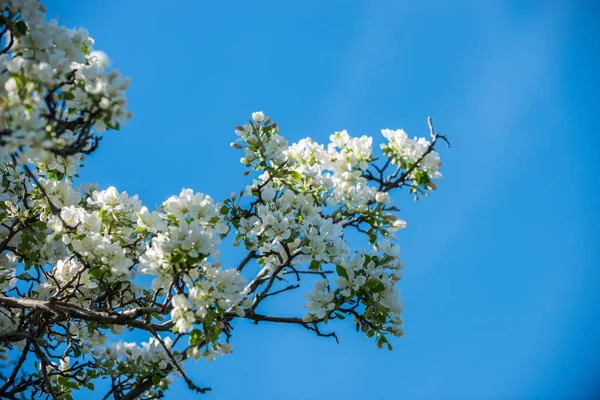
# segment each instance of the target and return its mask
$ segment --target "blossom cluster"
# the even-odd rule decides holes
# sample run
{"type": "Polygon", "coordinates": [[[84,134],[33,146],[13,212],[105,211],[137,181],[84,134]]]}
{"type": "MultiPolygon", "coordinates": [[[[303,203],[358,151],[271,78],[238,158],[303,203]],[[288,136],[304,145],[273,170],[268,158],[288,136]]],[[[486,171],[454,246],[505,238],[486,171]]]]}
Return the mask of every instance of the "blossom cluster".
{"type": "MultiPolygon", "coordinates": [[[[246,156],[240,161],[251,170],[263,172],[246,190],[246,195],[254,199],[250,207],[250,217],[241,208],[233,212],[233,222],[238,234],[236,239],[245,243],[248,250],[258,251],[265,266],[276,274],[308,265],[311,271],[318,273],[330,266],[337,272],[336,287],[326,278],[317,281],[313,292],[307,294],[309,313],[302,318],[306,323],[323,322],[349,314],[368,337],[376,336],[378,346],[389,345],[386,334],[402,335],[401,303],[395,283],[402,278],[399,245],[393,244],[394,232],[407,225],[392,213],[395,209],[388,191],[394,183],[393,176],[387,181],[372,179],[373,174],[366,172],[375,160],[372,150],[372,137],[351,137],[346,130],[333,133],[327,146],[319,144],[308,138],[277,152],[262,152],[260,146],[264,143],[285,143],[272,120],[260,112],[253,114],[250,122],[235,130],[240,137],[233,147],[244,149],[246,156]],[[343,236],[346,226],[353,226],[366,233],[373,249],[352,254],[343,236]],[[367,225],[369,230],[363,230],[361,224],[367,225]]],[[[389,141],[380,146],[392,165],[398,165],[396,153],[410,159],[419,169],[427,172],[430,179],[439,179],[439,155],[429,148],[430,143],[424,139],[399,141],[400,131],[383,130],[382,135],[389,141]]],[[[406,162],[400,167],[406,170],[412,166],[406,162]]],[[[413,173],[404,175],[407,180],[413,180],[413,173]]]]}
{"type": "Polygon", "coordinates": [[[439,154],[434,151],[428,152],[431,142],[424,138],[418,138],[410,139],[405,131],[401,129],[396,130],[384,129],[380,132],[388,141],[388,143],[382,144],[381,147],[385,155],[390,158],[391,162],[395,165],[399,165],[406,169],[418,163],[418,167],[412,173],[410,177],[417,180],[419,172],[424,172],[428,183],[429,179],[438,179],[442,177],[439,168],[441,165],[439,154]]]}
{"type": "Polygon", "coordinates": [[[7,162],[16,154],[23,163],[31,159],[52,164],[60,164],[57,154],[70,155],[73,162],[79,156],[75,153],[89,151],[94,144],[92,126],[98,135],[108,128],[115,129],[132,115],[126,110],[125,92],[130,82],[116,70],[108,70],[109,64],[108,57],[102,52],[93,50],[94,41],[85,28],[71,30],[59,25],[56,20],[45,22],[45,8],[36,0],[8,0],[0,10],[1,22],[6,28],[3,32],[5,47],[0,55],[0,64],[4,66],[0,81],[0,162],[7,162]]]}

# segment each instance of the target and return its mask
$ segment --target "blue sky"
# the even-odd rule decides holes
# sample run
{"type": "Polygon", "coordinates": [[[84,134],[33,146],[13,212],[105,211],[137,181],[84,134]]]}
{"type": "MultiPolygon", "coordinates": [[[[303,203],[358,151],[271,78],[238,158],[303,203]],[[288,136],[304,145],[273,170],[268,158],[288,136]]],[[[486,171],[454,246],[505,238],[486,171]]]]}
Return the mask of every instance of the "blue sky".
{"type": "MultiPolygon", "coordinates": [[[[404,303],[405,337],[394,342],[394,352],[381,351],[346,324],[335,326],[342,343],[314,337],[300,327],[235,323],[234,353],[211,363],[188,364],[195,382],[214,388],[207,400],[245,399],[486,398],[595,397],[600,359],[600,321],[597,184],[600,115],[597,111],[600,62],[600,7],[592,1],[272,1],[188,2],[126,1],[45,1],[49,14],[68,27],[85,26],[122,72],[133,78],[128,97],[135,118],[119,132],[106,134],[99,151],[89,158],[82,178],[138,194],[151,207],[187,186],[221,199],[246,185],[238,152],[229,148],[235,125],[246,120],[252,111],[263,110],[280,124],[282,134],[292,142],[306,136],[324,142],[333,130],[347,129],[351,134],[380,136],[380,128],[405,128],[410,135],[427,135],[426,116],[432,115],[437,129],[450,137],[453,148],[442,150],[444,178],[434,196],[415,205],[406,193],[395,194],[409,227],[399,235],[406,271],[400,285],[404,303]]],[[[270,311],[297,310],[292,297],[274,305],[270,311]]],[[[189,398],[183,383],[178,383],[166,399],[189,398]]],[[[235,264],[235,257],[224,250],[223,261],[235,264]]]]}

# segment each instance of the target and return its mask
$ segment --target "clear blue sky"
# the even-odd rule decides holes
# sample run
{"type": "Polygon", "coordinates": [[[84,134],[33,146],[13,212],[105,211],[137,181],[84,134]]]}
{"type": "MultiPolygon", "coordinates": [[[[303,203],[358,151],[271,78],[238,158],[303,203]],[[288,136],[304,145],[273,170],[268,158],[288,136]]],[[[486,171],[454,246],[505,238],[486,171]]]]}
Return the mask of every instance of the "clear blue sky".
{"type": "MultiPolygon", "coordinates": [[[[135,118],[120,133],[107,133],[98,153],[89,158],[83,178],[138,194],[150,207],[187,186],[220,199],[246,185],[237,151],[229,148],[234,126],[259,109],[274,117],[290,142],[305,136],[324,142],[332,131],[346,128],[351,134],[379,136],[380,128],[404,128],[412,135],[427,135],[426,116],[432,115],[437,128],[451,138],[453,149],[442,150],[444,179],[433,197],[414,205],[407,195],[395,196],[409,227],[401,233],[402,257],[407,265],[401,287],[405,308],[405,337],[395,341],[394,352],[381,351],[346,324],[338,327],[341,344],[313,336],[299,327],[235,323],[234,354],[208,364],[204,361],[188,365],[195,382],[214,388],[205,399],[365,399],[550,397],[591,398],[600,388],[597,380],[600,363],[600,280],[598,188],[600,32],[600,6],[593,1],[269,1],[78,1],[44,1],[49,12],[67,26],[87,26],[100,49],[106,51],[120,70],[133,79],[128,99],[135,118]]],[[[166,399],[191,398],[181,381],[166,399]]],[[[283,300],[272,309],[282,313],[289,304],[283,300]]],[[[224,261],[234,263],[236,258],[224,254],[224,261]]]]}

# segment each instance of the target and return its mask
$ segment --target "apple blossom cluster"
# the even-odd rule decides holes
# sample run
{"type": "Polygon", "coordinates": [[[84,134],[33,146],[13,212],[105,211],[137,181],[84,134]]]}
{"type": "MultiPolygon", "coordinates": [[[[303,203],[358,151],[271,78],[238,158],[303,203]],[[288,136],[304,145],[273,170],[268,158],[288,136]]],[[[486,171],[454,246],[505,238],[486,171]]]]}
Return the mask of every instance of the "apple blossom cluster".
{"type": "MultiPolygon", "coordinates": [[[[134,276],[130,268],[134,264],[140,250],[136,247],[142,239],[135,234],[137,217],[136,212],[140,210],[141,203],[136,196],[129,197],[126,192],[119,193],[114,187],[101,191],[94,191],[88,196],[81,190],[72,186],[71,181],[67,179],[59,181],[54,179],[38,178],[39,187],[32,190],[33,205],[40,213],[40,222],[44,222],[45,229],[36,231],[36,240],[26,245],[37,252],[38,258],[35,262],[41,265],[46,263],[55,265],[51,274],[52,278],[43,282],[38,290],[39,296],[50,296],[53,290],[75,279],[86,289],[101,292],[99,282],[107,279],[125,281],[129,280],[134,276]]],[[[14,242],[19,254],[27,251],[20,243],[14,242]]]]}
{"type": "MultiPolygon", "coordinates": [[[[190,189],[183,189],[179,196],[172,196],[162,204],[161,212],[149,213],[146,208],[139,219],[141,229],[146,228],[156,234],[153,238],[141,260],[144,265],[144,273],[151,274],[156,274],[162,271],[168,274],[173,274],[174,264],[184,259],[196,260],[200,261],[209,256],[217,257],[219,251],[218,246],[221,241],[221,235],[228,233],[229,227],[219,221],[219,205],[214,203],[212,198],[201,193],[195,193],[190,189]],[[175,261],[169,257],[175,253],[179,254],[175,261]]],[[[158,282],[153,286],[158,287],[158,282]]]]}
{"type": "Polygon", "coordinates": [[[25,164],[30,158],[38,162],[48,163],[51,168],[66,162],[56,155],[71,156],[67,164],[77,164],[78,153],[91,151],[97,144],[98,139],[92,129],[98,134],[109,128],[116,129],[132,115],[126,110],[125,92],[130,82],[116,70],[108,70],[109,60],[103,52],[93,50],[94,41],[83,27],[73,31],[59,25],[56,20],[45,22],[45,9],[35,0],[9,0],[0,5],[0,47],[0,63],[3,67],[0,76],[0,162],[6,162],[16,156],[25,164]]]}
{"type": "Polygon", "coordinates": [[[288,261],[295,265],[313,261],[322,262],[329,262],[343,258],[349,252],[342,238],[343,233],[340,225],[334,225],[331,218],[325,218],[320,214],[321,208],[316,206],[307,195],[297,193],[285,187],[276,192],[266,173],[260,179],[248,188],[247,193],[255,193],[260,195],[261,202],[255,205],[256,212],[248,218],[244,217],[239,218],[238,235],[237,240],[243,240],[248,250],[258,250],[265,255],[265,264],[275,270],[282,260],[288,261]],[[267,183],[259,183],[266,179],[267,183]]]}
{"type": "Polygon", "coordinates": [[[145,368],[149,364],[157,364],[158,369],[166,370],[172,362],[167,352],[173,345],[173,341],[169,336],[164,339],[151,337],[148,342],[141,343],[141,346],[134,342],[117,341],[104,349],[104,359],[111,363],[129,364],[134,368],[145,368]],[[160,343],[161,339],[163,343],[160,343]]]}
{"type": "Polygon", "coordinates": [[[378,191],[368,183],[362,172],[368,168],[369,162],[373,160],[372,153],[372,138],[365,136],[358,138],[350,137],[345,130],[330,135],[331,143],[326,147],[305,139],[291,146],[285,153],[289,160],[296,161],[294,168],[300,175],[313,178],[317,188],[325,191],[329,195],[324,199],[330,204],[344,203],[350,209],[365,210],[370,202],[374,201],[378,191]]]}
{"type": "Polygon", "coordinates": [[[237,126],[235,132],[239,137],[239,141],[246,143],[245,156],[239,160],[244,164],[248,166],[254,165],[258,168],[263,168],[270,163],[278,166],[286,160],[282,153],[287,147],[287,142],[282,136],[278,135],[278,127],[276,123],[270,124],[270,118],[265,119],[264,113],[260,112],[256,112],[252,114],[252,120],[246,123],[241,126],[237,126]],[[260,125],[262,121],[265,125],[260,125]]]}
{"type": "Polygon", "coordinates": [[[329,321],[348,319],[380,348],[392,349],[391,336],[402,337],[402,304],[397,286],[403,266],[395,233],[406,226],[393,203],[392,191],[406,187],[412,194],[428,194],[437,188],[432,180],[441,178],[439,155],[433,148],[445,136],[435,133],[430,121],[430,139],[409,139],[403,130],[382,130],[384,143],[377,147],[369,136],[352,137],[344,130],[333,133],[325,145],[307,138],[291,144],[279,133],[279,126],[261,111],[253,113],[247,123],[235,127],[236,140],[231,146],[244,152],[241,161],[250,180],[246,188],[221,201],[187,188],[151,210],[134,194],[81,181],[79,173],[85,154],[96,151],[101,132],[119,127],[130,115],[124,107],[128,80],[109,68],[107,56],[92,49],[93,42],[85,29],[68,30],[55,21],[45,22],[45,10],[37,0],[3,1],[0,16],[0,196],[0,358],[12,360],[8,367],[0,367],[0,398],[42,397],[71,400],[80,388],[94,389],[94,381],[105,380],[111,384],[106,399],[161,398],[176,376],[200,394],[209,389],[196,386],[186,374],[186,359],[213,361],[218,356],[231,353],[235,319],[296,325],[322,336],[338,337],[334,332],[326,332],[329,321]],[[263,315],[264,304],[293,290],[304,290],[306,311],[291,316],[263,315]],[[131,333],[148,338],[132,343],[131,333]],[[239,252],[240,260],[231,265],[231,257],[239,252]]]}
{"type": "Polygon", "coordinates": [[[424,138],[418,138],[410,139],[404,130],[400,129],[399,130],[383,129],[382,134],[390,143],[380,145],[385,155],[390,158],[394,165],[402,165],[409,166],[415,163],[419,162],[419,169],[428,173],[430,179],[440,179],[441,175],[438,169],[441,164],[438,152],[427,152],[430,146],[430,142],[424,138]]]}
{"type": "MultiPolygon", "coordinates": [[[[376,336],[378,346],[391,345],[386,338],[387,334],[402,336],[401,319],[402,304],[395,283],[401,279],[400,247],[392,243],[395,231],[405,227],[405,223],[396,217],[389,192],[399,182],[394,180],[399,170],[386,179],[378,179],[370,172],[366,172],[375,160],[372,150],[372,137],[351,137],[345,130],[330,135],[330,142],[326,147],[306,138],[282,150],[281,143],[287,143],[278,133],[278,126],[261,112],[256,112],[248,123],[235,129],[240,139],[232,146],[244,149],[246,156],[240,161],[249,168],[263,173],[246,190],[246,195],[255,198],[250,207],[250,218],[245,215],[249,212],[240,208],[233,211],[233,223],[238,233],[236,240],[245,242],[247,249],[262,255],[262,264],[276,275],[306,264],[312,272],[322,272],[329,264],[339,276],[335,281],[337,288],[325,277],[317,282],[312,293],[307,294],[309,313],[302,318],[305,323],[319,322],[334,318],[344,319],[343,314],[351,314],[358,328],[366,332],[368,337],[376,336]],[[373,250],[351,254],[350,245],[343,238],[344,227],[352,226],[367,234],[373,250]],[[281,153],[261,150],[263,144],[272,149],[280,149],[281,153]]],[[[383,136],[389,141],[381,146],[393,166],[397,164],[395,153],[407,156],[432,179],[440,178],[438,154],[428,147],[432,144],[424,139],[402,141],[388,132],[404,132],[383,130],[383,136]]],[[[410,171],[402,179],[413,180],[414,171],[410,171]]],[[[404,168],[411,168],[406,162],[404,168]]]]}
{"type": "MultiPolygon", "coordinates": [[[[382,134],[389,142],[381,145],[382,152],[390,161],[394,165],[398,165],[398,172],[401,168],[406,171],[404,177],[407,182],[411,181],[409,192],[415,194],[415,200],[418,200],[420,194],[428,196],[427,190],[435,190],[436,186],[433,180],[442,178],[439,168],[442,164],[438,152],[432,151],[433,147],[431,142],[424,138],[418,138],[410,139],[404,130],[401,129],[397,130],[383,129],[382,134]]],[[[445,137],[441,137],[446,141],[445,137]]]]}
{"type": "Polygon", "coordinates": [[[153,276],[152,289],[156,291],[168,290],[174,282],[179,282],[177,294],[171,297],[171,317],[174,324],[173,332],[186,333],[195,332],[195,327],[200,325],[205,332],[211,330],[213,339],[210,347],[194,333],[190,337],[191,347],[188,354],[198,359],[202,354],[212,360],[216,354],[221,354],[223,345],[216,342],[222,330],[218,321],[230,309],[242,310],[239,305],[245,298],[244,291],[246,280],[234,269],[222,269],[218,260],[219,246],[221,240],[229,231],[229,226],[220,220],[221,205],[217,203],[209,196],[194,192],[190,189],[184,189],[179,196],[172,196],[161,205],[160,212],[149,212],[145,208],[139,215],[137,231],[147,230],[154,234],[139,259],[140,265],[140,273],[153,276]],[[207,345],[206,351],[200,352],[199,344],[207,345]],[[215,261],[208,261],[209,257],[215,261]]]}

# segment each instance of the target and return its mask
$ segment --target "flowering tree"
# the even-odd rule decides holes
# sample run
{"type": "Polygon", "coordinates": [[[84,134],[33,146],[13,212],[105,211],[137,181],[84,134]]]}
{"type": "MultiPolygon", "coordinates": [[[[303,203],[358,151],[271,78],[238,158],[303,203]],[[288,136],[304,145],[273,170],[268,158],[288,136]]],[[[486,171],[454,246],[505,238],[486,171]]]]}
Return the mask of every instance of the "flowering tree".
{"type": "Polygon", "coordinates": [[[231,323],[236,318],[297,325],[321,336],[338,337],[325,326],[329,321],[347,318],[380,348],[392,349],[389,336],[402,336],[401,304],[395,283],[401,279],[398,247],[393,233],[405,226],[390,198],[391,190],[406,188],[416,199],[436,189],[433,180],[441,177],[439,155],[433,148],[446,137],[435,132],[429,120],[430,139],[409,139],[403,130],[382,130],[381,157],[374,157],[371,137],[350,137],[346,131],[335,132],[326,146],[307,138],[288,146],[276,123],[259,111],[235,130],[238,139],[231,145],[245,153],[241,160],[252,180],[246,188],[219,203],[207,195],[186,188],[151,212],[139,199],[113,187],[102,190],[95,185],[79,182],[78,168],[85,155],[95,152],[104,130],[116,130],[132,115],[127,111],[124,92],[130,83],[117,70],[109,70],[106,54],[93,50],[94,43],[85,29],[70,30],[45,20],[44,9],[37,0],[10,0],[3,3],[0,19],[0,351],[5,363],[0,369],[0,397],[15,399],[27,397],[70,399],[78,388],[92,388],[98,379],[109,383],[105,399],[161,398],[175,376],[184,380],[193,391],[207,391],[190,380],[184,369],[187,358],[214,360],[215,356],[230,353],[231,323]],[[307,292],[306,315],[266,315],[260,307],[272,297],[300,288],[310,275],[319,279],[307,292]],[[235,265],[223,266],[218,256],[227,235],[246,255],[235,265]],[[351,229],[363,235],[368,248],[356,252],[344,234],[351,229]],[[120,339],[130,331],[142,332],[148,340],[140,344],[120,339]]]}

